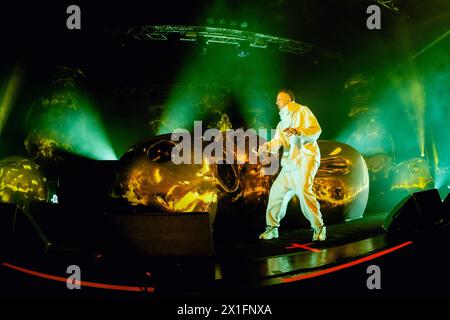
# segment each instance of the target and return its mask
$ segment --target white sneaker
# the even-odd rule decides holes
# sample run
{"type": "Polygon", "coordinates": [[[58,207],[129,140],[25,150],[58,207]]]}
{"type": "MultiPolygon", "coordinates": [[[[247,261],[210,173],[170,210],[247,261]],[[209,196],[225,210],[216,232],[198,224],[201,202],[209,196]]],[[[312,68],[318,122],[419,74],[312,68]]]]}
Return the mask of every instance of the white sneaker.
{"type": "Polygon", "coordinates": [[[312,241],[322,241],[326,240],[326,226],[323,226],[319,228],[313,228],[313,232],[314,230],[312,241]]]}
{"type": "Polygon", "coordinates": [[[278,227],[271,226],[267,226],[265,230],[266,231],[261,234],[260,233],[259,239],[269,240],[275,238],[279,238],[278,227]]]}

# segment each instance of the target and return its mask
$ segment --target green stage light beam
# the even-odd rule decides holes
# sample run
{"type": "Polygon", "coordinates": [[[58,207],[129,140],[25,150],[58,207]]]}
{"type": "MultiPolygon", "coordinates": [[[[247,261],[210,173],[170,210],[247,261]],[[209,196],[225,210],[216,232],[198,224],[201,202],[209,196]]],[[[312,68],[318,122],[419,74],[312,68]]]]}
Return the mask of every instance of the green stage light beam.
{"type": "Polygon", "coordinates": [[[60,149],[75,154],[97,160],[117,160],[117,157],[104,128],[100,117],[93,106],[87,98],[73,91],[60,92],[56,92],[51,99],[42,99],[41,105],[36,106],[42,109],[35,109],[37,116],[31,128],[30,134],[28,139],[32,145],[35,144],[38,149],[47,150],[46,152],[40,154],[40,156],[53,158],[55,149],[60,149]]]}
{"type": "MultiPolygon", "coordinates": [[[[236,52],[238,44],[234,45],[227,44],[209,43],[207,52],[195,52],[185,60],[186,67],[181,71],[172,93],[166,103],[166,107],[161,118],[161,124],[156,134],[168,133],[177,128],[191,129],[194,120],[205,120],[198,118],[204,116],[194,106],[206,93],[203,87],[211,93],[224,93],[218,89],[208,85],[212,83],[230,89],[232,96],[237,98],[240,115],[248,126],[252,122],[254,115],[248,110],[256,110],[260,115],[260,122],[273,126],[276,122],[278,112],[273,101],[275,97],[262,96],[255,99],[247,95],[248,91],[255,89],[259,91],[269,87],[276,91],[279,85],[276,67],[281,62],[273,60],[268,50],[257,48],[249,47],[249,56],[239,57],[236,52]],[[191,89],[191,97],[180,95],[177,91],[177,87],[189,85],[191,89]]],[[[236,10],[228,5],[226,1],[220,0],[212,3],[204,12],[205,17],[210,17],[209,21],[221,20],[225,21],[246,20],[251,25],[264,21],[264,17],[256,16],[253,8],[243,6],[236,10]]],[[[226,113],[230,111],[225,107],[217,106],[216,111],[226,113]]],[[[260,25],[265,29],[260,31],[265,32],[269,31],[269,26],[260,25]]],[[[236,123],[236,119],[230,118],[231,124],[236,123]]],[[[201,40],[201,35],[197,35],[197,41],[201,40]]],[[[217,121],[220,120],[220,114],[217,113],[217,121]]]]}
{"type": "Polygon", "coordinates": [[[22,75],[22,71],[19,67],[15,67],[9,80],[4,90],[0,100],[1,101],[0,108],[0,134],[1,134],[10,114],[11,111],[15,103],[20,86],[21,82],[22,75]]]}
{"type": "Polygon", "coordinates": [[[118,158],[107,135],[101,120],[99,114],[95,112],[93,107],[86,99],[80,98],[80,112],[71,116],[65,128],[67,136],[69,137],[68,142],[71,145],[73,153],[97,160],[117,160],[118,158]]]}
{"type": "MultiPolygon", "coordinates": [[[[449,29],[441,35],[439,37],[423,48],[408,59],[407,62],[411,62],[419,56],[421,55],[430,49],[450,35],[450,29],[449,29]]],[[[393,71],[397,70],[404,65],[405,62],[396,67],[393,71]]]]}

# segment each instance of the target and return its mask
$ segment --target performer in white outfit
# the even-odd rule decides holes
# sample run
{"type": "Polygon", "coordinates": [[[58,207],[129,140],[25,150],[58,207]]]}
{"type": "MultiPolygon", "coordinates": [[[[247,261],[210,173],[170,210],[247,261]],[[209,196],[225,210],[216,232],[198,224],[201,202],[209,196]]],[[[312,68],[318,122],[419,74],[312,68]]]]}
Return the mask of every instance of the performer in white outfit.
{"type": "Polygon", "coordinates": [[[290,90],[283,89],[278,92],[276,104],[280,110],[279,114],[281,120],[278,124],[273,139],[263,145],[258,149],[258,153],[265,152],[276,153],[282,145],[283,153],[281,161],[281,171],[271,187],[266,214],[266,230],[258,238],[268,240],[279,236],[278,229],[281,219],[285,216],[288,204],[294,195],[298,195],[302,212],[309,221],[314,232],[312,241],[322,241],[326,239],[326,228],[323,222],[319,204],[312,190],[315,175],[320,165],[320,152],[317,140],[321,133],[321,129],[316,118],[308,107],[296,103],[294,95],[290,90]]]}

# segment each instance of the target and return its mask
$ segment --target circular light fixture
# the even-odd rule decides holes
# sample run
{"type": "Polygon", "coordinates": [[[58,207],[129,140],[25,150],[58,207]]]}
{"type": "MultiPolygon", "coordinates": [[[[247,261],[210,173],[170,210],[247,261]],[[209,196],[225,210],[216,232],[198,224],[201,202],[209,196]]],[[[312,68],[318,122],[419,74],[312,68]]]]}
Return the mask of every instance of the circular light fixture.
{"type": "Polygon", "coordinates": [[[237,47],[237,53],[238,57],[244,58],[249,56],[250,54],[250,47],[248,43],[247,42],[245,43],[240,43],[237,47]]]}

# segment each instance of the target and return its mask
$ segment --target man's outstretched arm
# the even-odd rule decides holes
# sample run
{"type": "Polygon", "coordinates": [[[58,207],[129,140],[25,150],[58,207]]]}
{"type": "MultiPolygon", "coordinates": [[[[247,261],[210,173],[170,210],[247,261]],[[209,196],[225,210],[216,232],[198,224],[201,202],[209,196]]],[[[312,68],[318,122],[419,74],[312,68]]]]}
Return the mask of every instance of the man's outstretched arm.
{"type": "Polygon", "coordinates": [[[317,141],[322,131],[322,130],[316,118],[310,110],[304,109],[299,112],[297,116],[298,118],[296,122],[295,133],[303,137],[307,141],[312,142],[317,141]]]}
{"type": "Polygon", "coordinates": [[[258,153],[264,152],[274,153],[278,152],[279,149],[282,145],[283,137],[281,131],[280,124],[278,124],[275,133],[274,137],[269,141],[265,143],[258,149],[258,153]]]}

